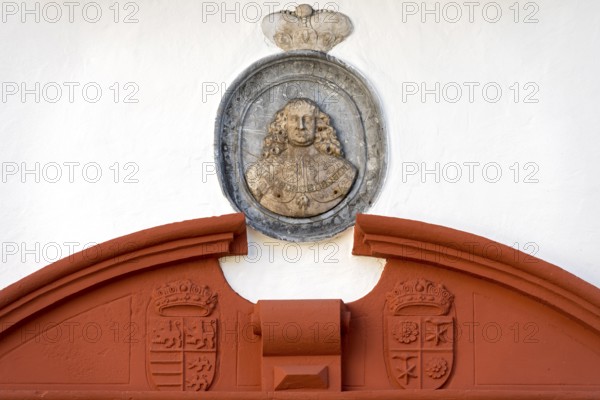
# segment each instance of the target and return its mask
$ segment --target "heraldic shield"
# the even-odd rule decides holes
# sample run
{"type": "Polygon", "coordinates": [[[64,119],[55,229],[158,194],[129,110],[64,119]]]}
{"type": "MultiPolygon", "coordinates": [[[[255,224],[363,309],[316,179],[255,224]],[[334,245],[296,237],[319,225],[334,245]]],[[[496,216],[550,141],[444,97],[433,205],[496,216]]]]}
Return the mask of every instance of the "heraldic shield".
{"type": "Polygon", "coordinates": [[[217,294],[212,292],[208,286],[199,285],[189,280],[174,281],[153,291],[153,299],[148,310],[147,360],[148,378],[158,390],[173,391],[204,391],[209,388],[214,378],[217,366],[217,332],[218,320],[214,309],[217,303],[217,294]]]}
{"type": "Polygon", "coordinates": [[[385,357],[388,375],[393,383],[405,389],[438,389],[446,383],[453,367],[454,329],[454,318],[448,315],[452,310],[453,296],[444,286],[424,279],[417,279],[398,283],[387,295],[386,309],[384,313],[384,337],[385,357]]]}

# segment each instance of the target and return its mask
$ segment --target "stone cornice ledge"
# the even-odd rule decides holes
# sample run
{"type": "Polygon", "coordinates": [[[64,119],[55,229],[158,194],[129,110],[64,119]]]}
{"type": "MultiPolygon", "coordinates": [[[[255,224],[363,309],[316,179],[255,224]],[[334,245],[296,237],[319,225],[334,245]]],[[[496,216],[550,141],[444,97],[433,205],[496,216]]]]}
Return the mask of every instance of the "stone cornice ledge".
{"type": "Polygon", "coordinates": [[[247,254],[247,243],[245,219],[242,213],[216,217],[204,218],[169,224],[144,230],[105,242],[53,263],[0,291],[0,327],[12,325],[67,297],[72,296],[95,285],[148,268],[176,261],[198,258],[217,258],[229,255],[247,254]]]}
{"type": "Polygon", "coordinates": [[[512,248],[479,236],[441,226],[410,220],[389,217],[358,214],[355,228],[353,254],[391,259],[402,259],[425,263],[448,269],[460,271],[516,290],[533,298],[576,319],[600,334],[600,293],[599,289],[554,265],[512,248]]]}

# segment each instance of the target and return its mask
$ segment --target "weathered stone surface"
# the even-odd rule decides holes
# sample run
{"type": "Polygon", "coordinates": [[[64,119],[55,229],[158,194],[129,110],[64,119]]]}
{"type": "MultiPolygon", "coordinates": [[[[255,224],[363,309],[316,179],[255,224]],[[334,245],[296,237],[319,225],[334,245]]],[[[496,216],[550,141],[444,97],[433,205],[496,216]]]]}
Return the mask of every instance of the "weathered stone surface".
{"type": "Polygon", "coordinates": [[[343,158],[341,145],[327,115],[319,110],[318,106],[308,99],[293,99],[281,110],[276,113],[275,117],[269,126],[268,133],[264,140],[262,157],[245,172],[246,181],[254,198],[267,209],[281,215],[293,217],[309,217],[319,215],[333,208],[346,196],[356,177],[356,168],[343,158]]]}
{"type": "Polygon", "coordinates": [[[220,181],[225,194],[235,208],[246,215],[249,225],[270,236],[291,241],[312,241],[330,237],[353,225],[355,214],[365,211],[375,199],[382,184],[386,166],[386,137],[379,104],[366,81],[355,70],[332,57],[315,51],[295,51],[261,60],[248,68],[233,85],[222,101],[216,123],[215,149],[220,181]],[[309,144],[299,143],[307,139],[300,137],[291,144],[289,140],[289,130],[292,125],[286,121],[290,109],[284,109],[291,101],[302,99],[316,107],[307,107],[319,117],[308,118],[308,124],[315,123],[314,131],[301,130],[300,136],[309,135],[309,144]],[[331,141],[323,141],[324,130],[332,129],[331,141]],[[275,131],[280,131],[282,136],[279,140],[275,131]]]}
{"type": "Polygon", "coordinates": [[[301,4],[293,11],[281,11],[267,15],[262,22],[263,34],[283,50],[314,50],[327,52],[351,34],[353,29],[350,19],[346,16],[338,12],[327,10],[314,10],[309,4],[301,4]]]}

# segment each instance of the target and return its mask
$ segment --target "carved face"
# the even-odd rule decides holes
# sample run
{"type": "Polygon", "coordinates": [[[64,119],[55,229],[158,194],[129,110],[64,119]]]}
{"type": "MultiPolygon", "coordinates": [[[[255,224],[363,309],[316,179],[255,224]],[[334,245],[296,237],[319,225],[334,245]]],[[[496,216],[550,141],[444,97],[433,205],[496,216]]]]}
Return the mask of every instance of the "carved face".
{"type": "Polygon", "coordinates": [[[287,112],[287,131],[289,143],[296,146],[309,146],[314,143],[316,126],[316,111],[314,107],[308,104],[303,104],[296,107],[290,107],[287,112]]]}

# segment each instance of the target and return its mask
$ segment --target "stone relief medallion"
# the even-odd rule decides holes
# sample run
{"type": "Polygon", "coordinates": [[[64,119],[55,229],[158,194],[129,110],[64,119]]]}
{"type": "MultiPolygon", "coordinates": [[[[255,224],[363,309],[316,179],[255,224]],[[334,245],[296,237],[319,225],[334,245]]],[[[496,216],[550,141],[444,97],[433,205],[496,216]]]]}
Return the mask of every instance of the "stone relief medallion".
{"type": "Polygon", "coordinates": [[[204,391],[208,390],[215,376],[217,365],[217,316],[214,310],[217,303],[217,294],[212,292],[208,286],[199,285],[189,280],[183,280],[170,283],[154,290],[147,317],[148,325],[147,345],[148,353],[147,363],[149,379],[158,390],[171,391],[204,391]]]}
{"type": "Polygon", "coordinates": [[[391,382],[404,389],[438,389],[445,384],[451,373],[454,357],[454,318],[451,316],[454,296],[441,284],[424,279],[416,279],[399,283],[388,293],[384,315],[384,337],[385,359],[389,377],[391,382]]]}
{"type": "Polygon", "coordinates": [[[272,25],[268,15],[263,22],[263,30],[272,41],[288,51],[258,61],[245,70],[232,85],[222,100],[216,121],[215,148],[219,179],[225,195],[236,209],[244,213],[250,226],[272,237],[294,241],[313,241],[330,237],[353,225],[357,213],[364,212],[374,201],[382,184],[387,160],[385,131],[378,102],[366,80],[351,67],[324,52],[343,40],[351,31],[350,20],[338,13],[312,10],[309,6],[301,5],[293,12],[276,13],[272,25]]]}

